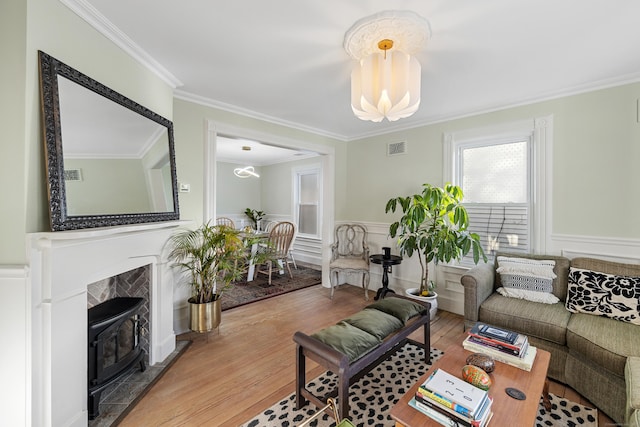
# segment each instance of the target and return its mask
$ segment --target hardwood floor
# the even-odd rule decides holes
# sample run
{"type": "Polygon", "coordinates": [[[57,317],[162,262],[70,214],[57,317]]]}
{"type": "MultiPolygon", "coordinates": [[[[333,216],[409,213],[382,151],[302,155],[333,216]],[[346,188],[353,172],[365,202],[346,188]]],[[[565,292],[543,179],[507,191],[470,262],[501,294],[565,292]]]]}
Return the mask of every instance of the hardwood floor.
{"type": "MultiPolygon", "coordinates": [[[[119,425],[126,426],[237,426],[295,390],[295,346],[291,337],[296,330],[310,333],[332,324],[368,305],[360,288],[346,285],[337,289],[333,300],[328,299],[329,289],[316,286],[233,309],[223,312],[220,328],[208,335],[192,333],[181,335],[178,339],[188,339],[194,342],[119,425]]],[[[462,316],[439,310],[438,317],[431,325],[431,345],[442,350],[454,343],[460,343],[465,337],[462,316]]],[[[569,387],[553,382],[549,385],[551,392],[587,406],[593,406],[569,387]]],[[[307,370],[318,376],[324,369],[312,362],[307,362],[307,370]]],[[[600,413],[598,426],[603,427],[615,424],[607,417],[600,413]]],[[[420,330],[410,337],[421,342],[420,330]]]]}

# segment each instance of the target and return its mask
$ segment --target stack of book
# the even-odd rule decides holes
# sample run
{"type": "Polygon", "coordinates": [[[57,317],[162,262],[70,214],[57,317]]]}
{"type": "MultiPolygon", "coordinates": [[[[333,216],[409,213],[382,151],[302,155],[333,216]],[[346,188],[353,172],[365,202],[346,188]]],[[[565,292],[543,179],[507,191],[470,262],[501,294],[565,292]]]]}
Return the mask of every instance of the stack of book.
{"type": "Polygon", "coordinates": [[[504,329],[478,322],[474,326],[469,332],[468,336],[463,342],[463,347],[470,351],[488,354],[496,360],[519,368],[527,371],[531,370],[536,353],[536,347],[529,345],[528,336],[504,329]]]}
{"type": "Polygon", "coordinates": [[[493,402],[486,392],[441,369],[436,369],[424,383],[420,385],[416,394],[409,404],[442,425],[462,427],[486,427],[493,415],[491,408],[493,402]]]}

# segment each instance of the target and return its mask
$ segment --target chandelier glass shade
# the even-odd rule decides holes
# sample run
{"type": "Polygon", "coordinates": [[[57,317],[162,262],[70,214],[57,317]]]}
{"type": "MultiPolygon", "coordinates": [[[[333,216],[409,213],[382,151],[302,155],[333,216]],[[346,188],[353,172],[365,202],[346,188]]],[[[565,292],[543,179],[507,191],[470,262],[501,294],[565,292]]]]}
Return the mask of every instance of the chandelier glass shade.
{"type": "Polygon", "coordinates": [[[393,51],[374,53],[363,59],[354,67],[351,76],[351,104],[353,112],[359,119],[380,122],[386,117],[389,121],[393,121],[410,116],[418,110],[420,104],[421,76],[421,66],[415,57],[399,51],[393,51]]]}

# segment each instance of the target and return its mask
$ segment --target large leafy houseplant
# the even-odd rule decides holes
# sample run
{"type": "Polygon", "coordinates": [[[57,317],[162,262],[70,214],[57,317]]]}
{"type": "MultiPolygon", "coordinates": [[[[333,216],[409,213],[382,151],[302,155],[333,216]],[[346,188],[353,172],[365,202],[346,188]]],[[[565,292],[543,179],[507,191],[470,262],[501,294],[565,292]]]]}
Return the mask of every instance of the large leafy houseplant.
{"type": "Polygon", "coordinates": [[[482,258],[486,263],[487,259],[481,246],[479,234],[468,232],[469,220],[467,212],[462,203],[463,193],[460,187],[448,183],[442,188],[428,184],[423,184],[423,188],[421,193],[409,196],[392,198],[387,202],[385,212],[395,212],[399,207],[403,214],[401,218],[390,225],[390,235],[393,239],[397,236],[401,255],[412,256],[414,252],[418,253],[422,272],[420,287],[420,294],[429,292],[428,264],[433,261],[436,265],[440,262],[447,262],[460,259],[472,250],[475,264],[482,258]]]}
{"type": "Polygon", "coordinates": [[[246,262],[248,257],[247,242],[241,236],[239,231],[227,226],[212,225],[208,223],[201,225],[198,229],[180,231],[172,236],[169,241],[170,248],[169,259],[174,261],[174,266],[186,273],[185,278],[192,291],[190,302],[201,304],[211,302],[219,299],[223,292],[229,288],[233,282],[239,280],[246,271],[246,262]]]}

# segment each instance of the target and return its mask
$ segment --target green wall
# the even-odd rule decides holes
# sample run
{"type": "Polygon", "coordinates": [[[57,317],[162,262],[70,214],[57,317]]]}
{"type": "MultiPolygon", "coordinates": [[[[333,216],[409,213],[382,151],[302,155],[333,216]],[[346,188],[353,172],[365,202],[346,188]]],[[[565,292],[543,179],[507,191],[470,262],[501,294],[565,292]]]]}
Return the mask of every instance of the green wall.
{"type": "Polygon", "coordinates": [[[322,156],[297,161],[281,163],[263,167],[262,201],[262,208],[268,214],[282,215],[289,216],[294,214],[292,205],[293,183],[293,169],[308,167],[311,165],[316,165],[322,169],[322,156]]]}
{"type": "Polygon", "coordinates": [[[68,215],[93,215],[127,213],[140,213],[153,212],[150,190],[147,186],[147,180],[146,173],[141,160],[135,159],[65,159],[65,169],[82,169],[82,181],[65,181],[68,215]],[[97,194],[102,195],[99,199],[91,196],[97,194]]]}
{"type": "Polygon", "coordinates": [[[384,212],[386,201],[393,196],[413,194],[418,191],[422,183],[443,184],[443,133],[488,126],[541,116],[553,115],[554,126],[550,175],[553,185],[551,209],[552,233],[560,234],[617,238],[640,238],[640,223],[634,214],[640,211],[640,169],[637,165],[640,158],[640,124],[637,119],[637,101],[640,97],[640,83],[636,83],[538,103],[431,125],[411,130],[353,141],[348,144],[346,208],[335,215],[337,220],[356,220],[378,222],[391,222],[392,217],[384,212]],[[407,141],[407,154],[390,157],[386,155],[387,143],[407,141]]]}
{"type": "Polygon", "coordinates": [[[180,193],[181,218],[200,222],[203,218],[203,179],[204,123],[207,118],[219,124],[257,131],[304,144],[320,144],[335,147],[335,219],[388,222],[392,219],[384,213],[384,204],[391,196],[416,192],[422,182],[442,183],[442,133],[551,114],[554,118],[552,213],[553,233],[626,238],[640,238],[640,225],[633,214],[640,208],[639,190],[640,170],[635,166],[640,156],[640,126],[637,121],[637,101],[640,96],[640,84],[632,84],[431,125],[419,128],[345,143],[331,138],[281,126],[173,98],[173,88],[91,27],[58,0],[4,0],[0,7],[0,46],[4,60],[0,73],[0,111],[3,122],[4,143],[0,145],[0,175],[6,184],[2,191],[3,202],[0,206],[0,235],[4,236],[0,250],[0,265],[26,263],[25,233],[49,230],[48,207],[40,112],[37,51],[42,50],[174,122],[179,181],[191,184],[191,193],[180,193]],[[386,143],[407,140],[409,155],[386,157],[386,143]]]}
{"type": "Polygon", "coordinates": [[[0,264],[26,264],[25,233],[49,231],[48,205],[40,111],[38,50],[44,51],[168,119],[172,119],[173,91],[169,85],[95,30],[58,0],[2,0],[0,8],[0,43],[3,61],[0,73],[0,111],[2,119],[4,143],[0,145],[0,167],[5,186],[2,192],[2,206],[0,210],[0,234],[4,240],[0,248],[0,264]]]}
{"type": "MultiPolygon", "coordinates": [[[[212,121],[218,130],[231,128],[236,129],[244,129],[252,134],[257,132],[269,139],[262,142],[287,141],[304,147],[311,145],[334,147],[336,151],[336,169],[344,164],[340,157],[346,156],[346,144],[331,138],[243,116],[176,98],[174,102],[174,130],[176,145],[176,157],[178,182],[190,184],[192,190],[188,193],[179,193],[179,199],[181,218],[187,220],[192,220],[197,224],[203,222],[204,210],[203,190],[205,139],[206,120],[212,121]]],[[[336,200],[344,200],[346,196],[346,188],[336,189],[336,200]]]]}
{"type": "Polygon", "coordinates": [[[28,174],[25,170],[27,152],[25,144],[26,76],[26,37],[27,3],[23,0],[3,0],[0,4],[0,54],[2,58],[2,65],[0,69],[0,120],[3,140],[0,144],[0,179],[3,184],[0,194],[0,232],[3,242],[0,246],[0,264],[23,264],[25,259],[25,234],[27,219],[26,207],[27,199],[26,190],[28,174]]]}
{"type": "Polygon", "coordinates": [[[243,214],[246,208],[261,210],[262,199],[261,192],[263,171],[259,166],[254,169],[262,177],[259,179],[253,178],[240,178],[235,176],[233,172],[235,168],[247,166],[237,164],[222,162],[217,162],[216,208],[217,212],[217,216],[226,216],[236,214],[243,214]]]}

